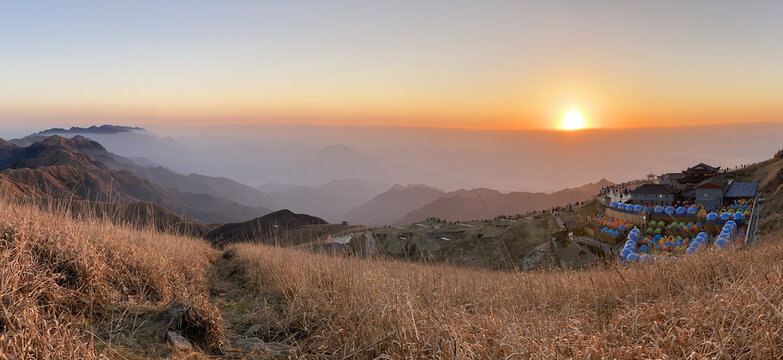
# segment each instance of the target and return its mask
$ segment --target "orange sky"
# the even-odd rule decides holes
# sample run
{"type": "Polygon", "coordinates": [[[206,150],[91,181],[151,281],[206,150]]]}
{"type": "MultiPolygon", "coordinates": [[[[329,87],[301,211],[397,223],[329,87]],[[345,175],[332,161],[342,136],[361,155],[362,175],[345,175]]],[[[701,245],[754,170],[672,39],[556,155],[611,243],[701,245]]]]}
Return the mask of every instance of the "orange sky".
{"type": "Polygon", "coordinates": [[[6,124],[76,125],[98,123],[154,123],[160,125],[187,125],[293,123],[333,125],[421,126],[492,129],[554,129],[568,109],[580,109],[590,127],[646,127],[738,122],[781,121],[783,113],[783,22],[778,20],[783,4],[772,1],[737,2],[667,1],[643,4],[608,1],[594,4],[537,2],[523,4],[456,2],[373,4],[344,1],[314,5],[243,3],[234,5],[195,1],[199,6],[145,2],[103,4],[44,2],[40,5],[0,4],[0,42],[5,45],[0,61],[0,121],[6,124]]]}

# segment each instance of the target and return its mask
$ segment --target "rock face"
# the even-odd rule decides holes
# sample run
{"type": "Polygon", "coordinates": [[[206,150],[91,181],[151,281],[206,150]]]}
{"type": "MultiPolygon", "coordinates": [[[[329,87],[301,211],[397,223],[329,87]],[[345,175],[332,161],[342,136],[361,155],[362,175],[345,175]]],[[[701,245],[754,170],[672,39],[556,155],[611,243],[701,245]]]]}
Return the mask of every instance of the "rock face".
{"type": "Polygon", "coordinates": [[[254,337],[248,338],[240,338],[233,342],[233,346],[245,352],[249,352],[250,353],[259,351],[264,352],[267,350],[267,346],[265,344],[261,339],[254,337]]]}
{"type": "Polygon", "coordinates": [[[265,345],[269,353],[274,356],[282,356],[286,357],[291,355],[292,350],[291,346],[284,344],[276,342],[266,342],[265,345]]]}
{"type": "Polygon", "coordinates": [[[189,351],[193,349],[193,347],[189,340],[188,340],[178,332],[172,330],[166,331],[166,341],[179,351],[189,351]]]}
{"type": "Polygon", "coordinates": [[[260,324],[255,324],[246,330],[245,335],[247,337],[252,337],[256,336],[258,332],[262,327],[260,324]]]}
{"type": "Polygon", "coordinates": [[[174,329],[178,328],[181,324],[186,308],[182,303],[177,302],[171,305],[156,316],[155,321],[159,323],[165,333],[165,341],[174,348],[180,351],[191,351],[193,347],[192,343],[184,336],[179,332],[174,329]]]}
{"type": "MultiPolygon", "coordinates": [[[[292,356],[293,351],[291,346],[277,342],[265,342],[259,338],[250,336],[251,337],[237,338],[231,339],[231,343],[234,348],[242,353],[247,354],[262,355],[274,358],[292,356]]],[[[253,330],[254,326],[247,331],[253,330]]]]}
{"type": "Polygon", "coordinates": [[[159,314],[157,316],[157,320],[160,322],[165,323],[166,330],[180,326],[181,322],[186,310],[186,308],[184,304],[177,302],[175,302],[159,314]]]}

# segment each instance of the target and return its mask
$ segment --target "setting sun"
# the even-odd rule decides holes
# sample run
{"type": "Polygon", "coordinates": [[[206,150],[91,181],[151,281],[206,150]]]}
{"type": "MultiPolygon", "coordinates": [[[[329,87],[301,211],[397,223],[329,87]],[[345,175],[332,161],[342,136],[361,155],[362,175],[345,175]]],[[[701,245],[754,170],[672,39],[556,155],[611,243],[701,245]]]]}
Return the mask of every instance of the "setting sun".
{"type": "Polygon", "coordinates": [[[563,117],[561,124],[561,129],[566,130],[577,130],[585,128],[586,124],[583,115],[576,109],[569,110],[563,117]]]}

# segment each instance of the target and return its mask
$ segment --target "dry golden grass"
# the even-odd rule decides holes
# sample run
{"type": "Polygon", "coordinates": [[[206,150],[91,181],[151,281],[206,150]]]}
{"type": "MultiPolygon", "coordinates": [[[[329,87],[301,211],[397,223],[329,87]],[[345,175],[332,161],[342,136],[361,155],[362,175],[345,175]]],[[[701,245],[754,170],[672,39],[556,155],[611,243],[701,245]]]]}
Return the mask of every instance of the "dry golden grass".
{"type": "Polygon", "coordinates": [[[127,228],[96,220],[74,220],[64,214],[40,210],[36,207],[0,202],[0,316],[0,358],[11,356],[17,359],[37,359],[96,358],[102,355],[112,356],[111,344],[92,335],[95,327],[118,320],[123,307],[130,305],[162,306],[175,299],[191,306],[190,314],[210,313],[209,304],[206,299],[207,284],[205,278],[210,262],[217,254],[205,241],[127,228]]]}
{"type": "Polygon", "coordinates": [[[279,330],[291,329],[302,353],[321,358],[373,358],[385,355],[395,358],[695,358],[783,358],[783,273],[782,269],[783,247],[777,237],[756,248],[743,250],[711,251],[673,263],[624,266],[618,265],[581,272],[529,273],[504,273],[381,261],[335,258],[278,248],[249,245],[234,245],[230,250],[243,269],[245,278],[259,294],[280,294],[283,304],[260,309],[255,316],[279,330]]]}
{"type": "Polygon", "coordinates": [[[177,357],[160,340],[121,339],[118,334],[134,334],[127,319],[147,311],[155,314],[175,300],[188,305],[186,334],[200,346],[203,353],[222,354],[227,337],[241,335],[250,324],[262,324],[261,338],[292,344],[300,358],[523,358],[783,358],[783,244],[780,237],[768,237],[754,248],[704,252],[675,263],[616,265],[582,271],[509,273],[319,255],[298,250],[248,244],[232,245],[222,256],[204,241],[115,225],[94,219],[74,220],[69,216],[28,206],[0,202],[0,358],[31,359],[177,357]]]}

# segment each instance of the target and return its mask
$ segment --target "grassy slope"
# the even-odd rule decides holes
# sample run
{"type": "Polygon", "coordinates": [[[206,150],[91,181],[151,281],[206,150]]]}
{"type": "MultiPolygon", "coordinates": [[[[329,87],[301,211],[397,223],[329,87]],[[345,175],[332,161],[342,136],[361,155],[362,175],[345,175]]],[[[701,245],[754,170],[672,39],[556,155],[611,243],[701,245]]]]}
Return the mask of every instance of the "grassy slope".
{"type": "Polygon", "coordinates": [[[779,237],[768,238],[755,248],[711,251],[684,259],[679,262],[628,266],[615,265],[583,272],[509,273],[461,269],[447,267],[328,257],[286,249],[249,245],[235,245],[229,249],[248,291],[273,298],[272,304],[230,309],[231,317],[266,324],[270,339],[295,343],[301,352],[317,358],[349,357],[370,358],[386,354],[394,358],[452,357],[464,358],[544,358],[601,357],[612,358],[729,356],[735,358],[778,358],[783,356],[783,318],[780,307],[783,297],[783,248],[779,237]]]}
{"type": "Polygon", "coordinates": [[[420,222],[428,227],[411,225],[399,228],[389,227],[372,230],[378,242],[379,250],[386,256],[402,259],[433,263],[447,263],[466,266],[508,270],[521,268],[529,250],[548,241],[552,233],[559,229],[555,218],[548,213],[542,213],[513,222],[498,220],[469,222],[471,227],[431,220],[420,222]],[[449,241],[441,240],[442,236],[449,239],[449,241]]]}
{"type": "Polygon", "coordinates": [[[746,181],[759,182],[760,185],[761,197],[765,199],[761,204],[761,221],[759,225],[759,230],[763,233],[769,233],[783,230],[783,157],[779,157],[760,163],[751,166],[740,170],[744,175],[739,177],[739,181],[746,181]]]}
{"type": "Polygon", "coordinates": [[[210,340],[217,340],[223,329],[218,317],[201,316],[216,313],[206,296],[206,275],[211,259],[217,256],[216,251],[200,240],[114,226],[107,222],[72,220],[70,216],[56,215],[33,207],[0,202],[0,328],[0,359],[5,353],[18,359],[29,358],[42,359],[95,358],[101,353],[107,356],[128,358],[164,355],[170,353],[160,341],[151,342],[131,336],[112,338],[124,332],[117,330],[126,324],[127,316],[139,315],[143,309],[154,310],[176,300],[191,306],[190,313],[195,321],[204,321],[212,334],[210,340]],[[113,334],[97,337],[91,334],[113,334]]]}
{"type": "Polygon", "coordinates": [[[401,259],[432,263],[448,263],[463,266],[510,270],[523,268],[523,263],[531,249],[550,240],[551,234],[560,229],[555,219],[550,213],[541,213],[511,222],[502,220],[474,221],[467,223],[471,226],[464,226],[431,220],[419,222],[427,227],[412,225],[401,227],[389,227],[373,229],[379,251],[386,256],[401,259]],[[442,236],[451,240],[441,240],[442,236]]]}

